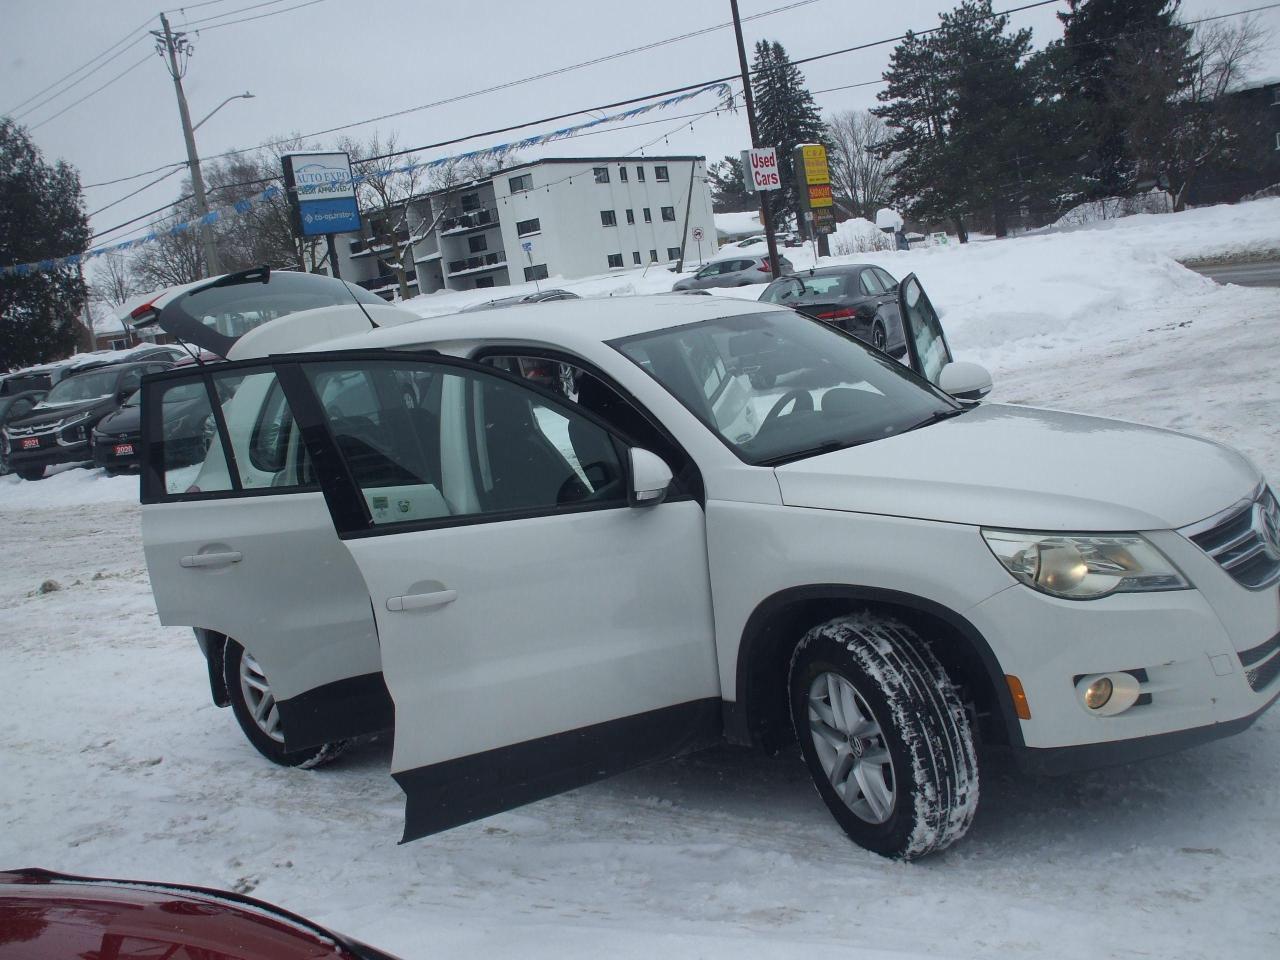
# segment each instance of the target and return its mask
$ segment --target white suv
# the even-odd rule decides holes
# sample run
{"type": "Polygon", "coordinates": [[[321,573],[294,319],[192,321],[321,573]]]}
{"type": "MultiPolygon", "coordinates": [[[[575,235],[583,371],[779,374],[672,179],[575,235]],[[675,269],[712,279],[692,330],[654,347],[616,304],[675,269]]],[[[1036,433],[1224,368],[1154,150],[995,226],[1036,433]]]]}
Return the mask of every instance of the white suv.
{"type": "Polygon", "coordinates": [[[233,704],[251,740],[280,763],[318,762],[340,740],[393,722],[393,774],[407,795],[405,839],[420,837],[721,739],[775,749],[795,736],[822,798],[854,842],[885,855],[912,858],[952,844],[971,825],[979,795],[975,740],[1007,744],[1028,769],[1056,772],[1144,757],[1242,730],[1280,694],[1280,508],[1254,465],[1214,442],[1125,422],[952,398],[990,389],[982,369],[953,362],[934,310],[913,276],[900,284],[910,368],[818,321],[766,304],[698,296],[566,301],[418,321],[365,303],[311,309],[285,295],[334,280],[278,274],[187,291],[163,307],[158,322],[172,333],[232,361],[157,375],[144,381],[143,534],[161,622],[195,626],[208,659],[215,699],[233,704]],[[198,383],[214,424],[202,448],[188,406],[198,383]]]}

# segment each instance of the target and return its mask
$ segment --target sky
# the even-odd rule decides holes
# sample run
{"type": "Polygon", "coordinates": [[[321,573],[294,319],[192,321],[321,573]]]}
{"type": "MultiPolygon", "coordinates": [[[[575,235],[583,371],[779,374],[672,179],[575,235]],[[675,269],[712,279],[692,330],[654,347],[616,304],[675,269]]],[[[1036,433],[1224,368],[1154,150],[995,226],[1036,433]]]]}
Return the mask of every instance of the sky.
{"type": "MultiPolygon", "coordinates": [[[[186,30],[194,48],[184,83],[194,122],[229,96],[249,91],[255,98],[230,102],[198,129],[197,143],[202,158],[294,134],[312,133],[570,66],[728,22],[729,0],[627,0],[455,3],[395,0],[349,5],[340,0],[199,0],[168,12],[174,30],[186,30]]],[[[16,116],[48,158],[73,163],[88,186],[186,159],[172,82],[148,39],[142,31],[157,27],[162,0],[0,0],[6,25],[0,40],[0,115],[16,116]],[[126,38],[114,59],[33,96],[126,38]]],[[[342,131],[356,139],[394,134],[401,147],[417,146],[735,74],[738,66],[732,31],[725,28],[494,92],[342,131]]],[[[795,59],[934,27],[948,0],[739,0],[748,49],[758,39],[778,40],[795,59]]],[[[522,153],[523,159],[554,156],[697,154],[716,159],[750,145],[745,113],[715,112],[715,96],[706,96],[642,118],[646,125],[606,130],[522,153]]],[[[823,113],[872,106],[893,45],[884,44],[801,67],[823,113]]],[[[103,231],[178,198],[185,171],[125,199],[160,174],[84,190],[94,232],[103,231]]],[[[1037,47],[1061,35],[1055,14],[1066,2],[1012,14],[1012,25],[1031,28],[1037,47]]],[[[1280,7],[1256,14],[1272,35],[1254,73],[1280,77],[1280,7]]],[[[1183,0],[1185,19],[1261,6],[1269,0],[1183,0]]],[[[483,147],[587,119],[585,115],[505,135],[471,140],[452,151],[483,147]]],[[[127,238],[144,223],[96,240],[97,244],[127,238]]],[[[1005,0],[997,9],[1022,5],[1019,0],[1005,0]]]]}

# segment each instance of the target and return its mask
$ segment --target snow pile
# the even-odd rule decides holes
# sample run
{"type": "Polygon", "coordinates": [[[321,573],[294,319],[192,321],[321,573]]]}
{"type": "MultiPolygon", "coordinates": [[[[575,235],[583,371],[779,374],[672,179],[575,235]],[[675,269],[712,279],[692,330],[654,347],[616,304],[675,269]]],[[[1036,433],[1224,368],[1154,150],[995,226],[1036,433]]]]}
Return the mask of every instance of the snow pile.
{"type": "Polygon", "coordinates": [[[882,231],[872,221],[859,217],[847,220],[837,224],[835,233],[829,237],[830,248],[834,256],[839,257],[872,251],[894,249],[895,243],[892,237],[882,231]]]}
{"type": "Polygon", "coordinates": [[[763,232],[758,211],[747,211],[719,213],[714,214],[714,222],[719,239],[723,241],[748,236],[763,232]]]}
{"type": "Polygon", "coordinates": [[[69,507],[107,503],[139,503],[139,478],[135,475],[107,476],[104,470],[97,469],[85,470],[72,465],[60,465],[46,470],[46,479],[36,482],[25,481],[12,474],[0,477],[0,504],[5,509],[31,508],[38,509],[69,507]]]}

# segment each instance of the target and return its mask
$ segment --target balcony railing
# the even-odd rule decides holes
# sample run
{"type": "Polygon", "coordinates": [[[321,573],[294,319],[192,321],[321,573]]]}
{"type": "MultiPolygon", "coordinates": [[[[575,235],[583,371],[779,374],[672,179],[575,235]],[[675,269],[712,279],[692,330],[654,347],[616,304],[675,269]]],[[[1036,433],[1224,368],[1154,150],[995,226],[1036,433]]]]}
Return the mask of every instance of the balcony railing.
{"type": "MultiPolygon", "coordinates": [[[[364,280],[355,281],[358,286],[371,291],[398,284],[398,279],[395,273],[391,273],[364,280]]],[[[406,282],[410,284],[416,283],[416,271],[406,271],[406,282]]]]}
{"type": "Polygon", "coordinates": [[[450,276],[464,272],[498,268],[506,265],[505,251],[499,250],[463,259],[455,260],[447,262],[447,270],[450,276]]]}
{"type": "Polygon", "coordinates": [[[440,231],[443,235],[461,233],[471,230],[480,229],[499,226],[499,219],[497,211],[493,208],[484,207],[475,210],[444,218],[440,225],[440,231]]]}

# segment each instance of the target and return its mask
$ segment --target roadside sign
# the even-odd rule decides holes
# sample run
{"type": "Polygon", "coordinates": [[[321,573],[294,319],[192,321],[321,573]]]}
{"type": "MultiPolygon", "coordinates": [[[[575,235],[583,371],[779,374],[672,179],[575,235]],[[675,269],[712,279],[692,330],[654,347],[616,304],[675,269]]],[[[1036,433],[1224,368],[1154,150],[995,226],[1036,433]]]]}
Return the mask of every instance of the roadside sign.
{"type": "Polygon", "coordinates": [[[930,241],[932,246],[942,246],[948,244],[948,235],[944,232],[935,232],[930,234],[930,241]]]}
{"type": "Polygon", "coordinates": [[[824,146],[820,144],[806,144],[799,147],[800,157],[800,164],[805,183],[809,185],[825,185],[830,183],[830,176],[827,152],[824,146]]]}
{"type": "Polygon", "coordinates": [[[691,233],[692,239],[699,242],[704,238],[705,234],[701,227],[694,227],[691,233]]]}
{"type": "Polygon", "coordinates": [[[523,252],[530,253],[532,249],[532,241],[522,241],[521,245],[523,252]]]}
{"type": "Polygon", "coordinates": [[[287,192],[296,215],[299,233],[304,237],[360,230],[361,221],[348,153],[295,153],[283,155],[282,160],[287,192]]]}
{"type": "Polygon", "coordinates": [[[758,191],[769,190],[777,190],[781,188],[781,181],[778,162],[775,149],[771,147],[752,149],[744,152],[746,157],[744,168],[752,183],[754,190],[758,191]]]}

